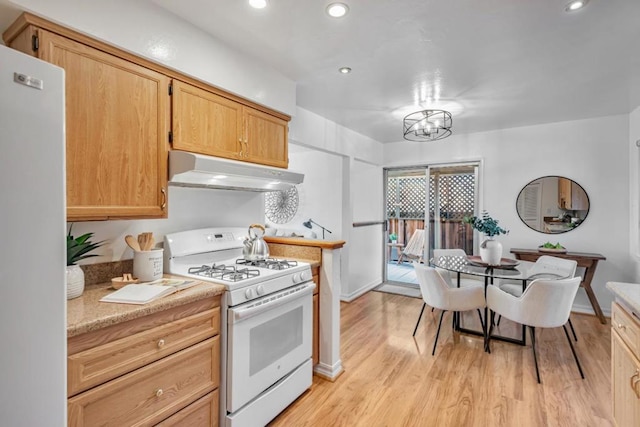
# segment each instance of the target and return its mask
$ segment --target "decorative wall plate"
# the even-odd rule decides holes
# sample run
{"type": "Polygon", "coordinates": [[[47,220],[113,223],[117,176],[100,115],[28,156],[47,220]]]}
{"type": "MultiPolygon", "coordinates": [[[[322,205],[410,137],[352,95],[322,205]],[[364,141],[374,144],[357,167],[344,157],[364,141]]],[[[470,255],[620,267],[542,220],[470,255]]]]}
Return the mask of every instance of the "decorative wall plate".
{"type": "Polygon", "coordinates": [[[269,192],[265,194],[265,214],[267,219],[272,222],[278,224],[284,224],[290,222],[294,217],[297,212],[299,201],[298,193],[296,187],[292,186],[290,190],[269,192]]]}

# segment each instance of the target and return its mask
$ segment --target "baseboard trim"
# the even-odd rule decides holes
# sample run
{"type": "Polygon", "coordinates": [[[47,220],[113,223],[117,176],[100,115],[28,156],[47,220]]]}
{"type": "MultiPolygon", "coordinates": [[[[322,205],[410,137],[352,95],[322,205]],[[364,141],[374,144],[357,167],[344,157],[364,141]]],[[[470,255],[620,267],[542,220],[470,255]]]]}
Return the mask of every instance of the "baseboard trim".
{"type": "Polygon", "coordinates": [[[338,360],[333,366],[325,364],[321,362],[317,364],[314,368],[314,374],[324,379],[334,382],[344,371],[341,361],[342,360],[338,360]]]}
{"type": "Polygon", "coordinates": [[[374,280],[355,291],[351,293],[346,295],[342,294],[340,296],[340,300],[344,302],[350,302],[356,299],[367,292],[378,286],[383,283],[377,280],[374,280]]]}
{"type": "MultiPolygon", "coordinates": [[[[577,313],[591,315],[595,316],[596,315],[593,309],[590,305],[576,304],[574,304],[571,311],[577,313]]],[[[606,308],[602,308],[603,313],[605,317],[611,317],[611,311],[609,308],[605,307],[606,308]]]]}

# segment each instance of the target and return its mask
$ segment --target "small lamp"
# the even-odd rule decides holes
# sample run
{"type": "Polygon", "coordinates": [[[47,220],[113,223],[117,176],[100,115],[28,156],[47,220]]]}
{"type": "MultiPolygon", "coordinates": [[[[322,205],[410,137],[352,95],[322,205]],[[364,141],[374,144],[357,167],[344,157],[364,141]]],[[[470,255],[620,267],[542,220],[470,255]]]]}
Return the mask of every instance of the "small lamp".
{"type": "Polygon", "coordinates": [[[319,224],[315,222],[311,219],[307,220],[309,221],[303,222],[303,226],[304,226],[307,228],[312,229],[312,224],[314,224],[319,227],[323,230],[323,240],[325,237],[325,231],[331,234],[332,232],[319,224]]]}

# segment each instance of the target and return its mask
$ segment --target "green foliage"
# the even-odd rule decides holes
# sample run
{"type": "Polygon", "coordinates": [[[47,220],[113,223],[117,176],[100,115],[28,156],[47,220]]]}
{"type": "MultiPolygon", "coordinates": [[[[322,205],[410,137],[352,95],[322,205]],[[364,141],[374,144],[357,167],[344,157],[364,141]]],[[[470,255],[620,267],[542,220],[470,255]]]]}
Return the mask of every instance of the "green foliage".
{"type": "Polygon", "coordinates": [[[493,219],[488,213],[487,211],[483,211],[481,217],[464,217],[463,222],[470,224],[472,228],[490,237],[497,236],[503,234],[508,234],[509,230],[506,230],[498,226],[498,220],[493,219]]]}
{"type": "Polygon", "coordinates": [[[389,235],[389,239],[393,241],[393,240],[397,240],[397,234],[395,233],[390,233],[389,235]]]}
{"type": "Polygon", "coordinates": [[[540,246],[546,249],[565,249],[559,242],[555,244],[554,244],[550,242],[546,242],[540,246]]]}
{"type": "Polygon", "coordinates": [[[77,262],[83,259],[96,256],[96,254],[90,254],[88,253],[98,248],[104,244],[104,241],[94,243],[90,241],[94,233],[87,233],[76,238],[73,237],[71,233],[72,229],[72,225],[71,225],[68,232],[67,239],[67,266],[73,265],[77,262]]]}

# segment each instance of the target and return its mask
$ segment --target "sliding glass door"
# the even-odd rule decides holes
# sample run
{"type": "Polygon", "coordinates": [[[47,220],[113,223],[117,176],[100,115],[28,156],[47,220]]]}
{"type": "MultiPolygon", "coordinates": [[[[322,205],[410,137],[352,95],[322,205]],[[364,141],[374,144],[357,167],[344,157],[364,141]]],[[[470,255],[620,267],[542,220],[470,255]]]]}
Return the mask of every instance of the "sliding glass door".
{"type": "Polygon", "coordinates": [[[410,262],[416,260],[427,263],[432,256],[433,249],[461,248],[470,255],[474,251],[474,233],[470,226],[462,221],[464,217],[476,214],[478,202],[478,163],[465,163],[408,168],[385,169],[385,208],[386,216],[385,249],[383,274],[384,282],[412,284],[417,283],[410,262]]]}

